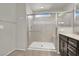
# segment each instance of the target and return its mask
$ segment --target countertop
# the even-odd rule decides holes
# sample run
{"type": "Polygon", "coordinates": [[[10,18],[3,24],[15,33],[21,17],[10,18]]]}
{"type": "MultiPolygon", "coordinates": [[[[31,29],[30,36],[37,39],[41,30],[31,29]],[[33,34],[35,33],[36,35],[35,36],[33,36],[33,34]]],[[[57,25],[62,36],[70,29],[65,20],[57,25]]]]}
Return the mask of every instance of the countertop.
{"type": "Polygon", "coordinates": [[[67,36],[74,39],[79,40],[79,35],[71,33],[58,33],[66,36],[67,36]]]}

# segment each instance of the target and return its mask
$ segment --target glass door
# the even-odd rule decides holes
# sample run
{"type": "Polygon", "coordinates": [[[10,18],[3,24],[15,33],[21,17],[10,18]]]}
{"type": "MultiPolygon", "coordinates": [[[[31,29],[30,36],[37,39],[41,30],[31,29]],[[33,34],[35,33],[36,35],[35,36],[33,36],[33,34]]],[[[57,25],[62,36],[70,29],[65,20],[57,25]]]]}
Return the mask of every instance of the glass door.
{"type": "MultiPolygon", "coordinates": [[[[55,47],[56,35],[56,17],[54,16],[57,16],[53,13],[54,14],[44,13],[43,14],[29,15],[28,18],[28,37],[29,35],[28,44],[28,48],[30,44],[31,45],[33,42],[46,42],[53,43],[55,47]]],[[[45,44],[46,43],[44,43],[44,44],[45,44]]]]}

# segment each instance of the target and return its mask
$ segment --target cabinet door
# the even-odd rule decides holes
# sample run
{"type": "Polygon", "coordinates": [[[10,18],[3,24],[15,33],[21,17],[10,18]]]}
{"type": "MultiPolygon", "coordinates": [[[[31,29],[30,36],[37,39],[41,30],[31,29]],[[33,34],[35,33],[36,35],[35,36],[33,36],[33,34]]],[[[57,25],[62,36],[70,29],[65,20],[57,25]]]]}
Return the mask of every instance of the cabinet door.
{"type": "Polygon", "coordinates": [[[65,55],[63,54],[64,50],[63,48],[64,46],[64,41],[61,39],[59,39],[59,50],[61,55],[65,55]]]}
{"type": "Polygon", "coordinates": [[[67,42],[65,42],[64,41],[63,46],[64,55],[67,55],[67,42]]]}
{"type": "Polygon", "coordinates": [[[77,56],[79,56],[79,41],[77,41],[77,56]]]}
{"type": "Polygon", "coordinates": [[[62,39],[62,36],[60,34],[59,39],[59,50],[61,55],[63,56],[67,56],[67,39],[64,35],[62,39]],[[66,39],[66,40],[65,41],[65,39],[66,39]]]}

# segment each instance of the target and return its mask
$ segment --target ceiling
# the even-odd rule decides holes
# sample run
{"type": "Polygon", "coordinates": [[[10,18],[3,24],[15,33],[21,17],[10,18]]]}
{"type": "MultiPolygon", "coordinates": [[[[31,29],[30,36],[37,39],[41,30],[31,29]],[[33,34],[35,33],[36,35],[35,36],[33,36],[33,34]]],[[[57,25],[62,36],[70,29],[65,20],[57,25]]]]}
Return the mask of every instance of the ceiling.
{"type": "Polygon", "coordinates": [[[29,6],[33,12],[49,12],[62,11],[67,5],[68,7],[69,3],[29,3],[29,6]]]}

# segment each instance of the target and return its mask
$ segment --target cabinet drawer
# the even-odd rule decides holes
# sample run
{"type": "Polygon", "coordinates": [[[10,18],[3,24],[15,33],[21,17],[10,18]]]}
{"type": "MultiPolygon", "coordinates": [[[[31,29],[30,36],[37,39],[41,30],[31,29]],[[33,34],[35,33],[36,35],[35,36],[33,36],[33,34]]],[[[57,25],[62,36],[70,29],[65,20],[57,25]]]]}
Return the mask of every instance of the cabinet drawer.
{"type": "Polygon", "coordinates": [[[68,56],[76,56],[76,54],[75,54],[68,49],[68,56]]]}
{"type": "Polygon", "coordinates": [[[77,49],[74,47],[70,45],[68,45],[68,49],[75,54],[76,54],[77,49]]]}
{"type": "Polygon", "coordinates": [[[75,47],[77,47],[77,41],[75,39],[69,38],[69,39],[68,43],[75,47]]]}
{"type": "Polygon", "coordinates": [[[76,55],[70,52],[69,51],[68,56],[76,56],[76,55]]]}
{"type": "Polygon", "coordinates": [[[67,37],[63,35],[60,34],[59,38],[60,36],[60,39],[64,39],[62,40],[67,41],[67,37]]]}

